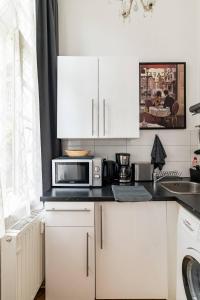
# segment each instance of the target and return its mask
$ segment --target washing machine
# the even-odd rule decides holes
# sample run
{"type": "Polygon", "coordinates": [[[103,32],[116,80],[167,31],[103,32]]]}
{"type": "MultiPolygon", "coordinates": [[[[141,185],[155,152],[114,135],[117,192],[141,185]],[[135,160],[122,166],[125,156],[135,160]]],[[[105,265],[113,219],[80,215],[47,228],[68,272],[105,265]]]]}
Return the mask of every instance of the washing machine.
{"type": "Polygon", "coordinates": [[[183,208],[180,208],[178,222],[178,237],[177,260],[177,281],[176,300],[200,300],[200,220],[183,208]]]}

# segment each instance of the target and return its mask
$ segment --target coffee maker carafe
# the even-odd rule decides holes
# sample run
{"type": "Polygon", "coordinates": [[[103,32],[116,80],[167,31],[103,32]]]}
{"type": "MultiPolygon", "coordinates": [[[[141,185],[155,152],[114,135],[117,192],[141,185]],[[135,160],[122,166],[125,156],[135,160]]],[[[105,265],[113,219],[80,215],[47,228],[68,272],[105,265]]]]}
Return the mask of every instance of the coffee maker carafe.
{"type": "Polygon", "coordinates": [[[130,183],[131,181],[131,176],[130,159],[130,154],[128,153],[116,153],[116,160],[118,168],[118,179],[119,183],[130,183]]]}

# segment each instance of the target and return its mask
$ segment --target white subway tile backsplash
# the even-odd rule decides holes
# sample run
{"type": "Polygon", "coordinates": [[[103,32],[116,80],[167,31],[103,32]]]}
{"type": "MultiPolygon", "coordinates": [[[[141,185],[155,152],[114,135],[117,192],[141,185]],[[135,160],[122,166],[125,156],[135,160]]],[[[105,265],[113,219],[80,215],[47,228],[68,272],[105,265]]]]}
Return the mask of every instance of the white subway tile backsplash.
{"type": "Polygon", "coordinates": [[[159,135],[159,137],[164,146],[173,146],[180,145],[178,146],[188,145],[189,147],[190,143],[190,131],[188,130],[160,130],[159,135]]]}
{"type": "Polygon", "coordinates": [[[95,142],[95,147],[98,146],[126,146],[127,140],[125,139],[96,139],[95,142]]]}
{"type": "Polygon", "coordinates": [[[189,162],[190,160],[190,146],[164,146],[167,156],[166,161],[175,162],[189,162]]]}
{"type": "Polygon", "coordinates": [[[191,162],[194,155],[193,153],[195,149],[200,149],[200,144],[198,136],[198,129],[193,130],[140,130],[140,139],[76,139],[62,140],[62,149],[87,149],[91,151],[91,154],[95,154],[96,156],[100,156],[107,159],[115,160],[115,153],[122,152],[127,152],[131,154],[131,162],[137,162],[142,161],[151,162],[151,152],[153,145],[154,139],[156,134],[159,136],[167,154],[166,165],[164,166],[164,170],[177,170],[182,172],[184,176],[189,176],[189,169],[191,166],[191,162]]]}
{"type": "Polygon", "coordinates": [[[64,148],[65,147],[67,150],[67,147],[80,146],[86,147],[87,146],[94,146],[94,139],[70,139],[68,140],[67,138],[66,140],[62,140],[62,144],[64,148]]]}
{"type": "Polygon", "coordinates": [[[101,156],[99,157],[105,158],[109,160],[115,160],[115,153],[126,152],[127,152],[126,146],[95,146],[95,155],[97,156],[101,156]]]}
{"type": "Polygon", "coordinates": [[[137,145],[144,146],[152,146],[155,138],[156,133],[158,136],[159,132],[160,131],[141,130],[140,133],[140,138],[136,139],[127,139],[127,146],[139,146],[137,145]]]}
{"type": "Polygon", "coordinates": [[[151,154],[152,146],[127,146],[127,152],[131,154],[131,162],[150,162],[151,160],[151,154]]]}
{"type": "Polygon", "coordinates": [[[200,144],[199,137],[199,129],[197,129],[192,131],[191,132],[191,145],[196,145],[200,144]]]}

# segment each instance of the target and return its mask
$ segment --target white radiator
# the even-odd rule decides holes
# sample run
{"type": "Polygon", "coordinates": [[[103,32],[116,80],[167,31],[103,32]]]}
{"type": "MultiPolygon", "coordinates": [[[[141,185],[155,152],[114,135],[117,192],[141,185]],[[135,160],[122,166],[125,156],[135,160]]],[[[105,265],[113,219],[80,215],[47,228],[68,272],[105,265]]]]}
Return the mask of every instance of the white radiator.
{"type": "Polygon", "coordinates": [[[43,214],[32,213],[30,217],[23,219],[12,227],[6,234],[1,243],[1,300],[33,300],[44,279],[44,233],[43,214]]]}

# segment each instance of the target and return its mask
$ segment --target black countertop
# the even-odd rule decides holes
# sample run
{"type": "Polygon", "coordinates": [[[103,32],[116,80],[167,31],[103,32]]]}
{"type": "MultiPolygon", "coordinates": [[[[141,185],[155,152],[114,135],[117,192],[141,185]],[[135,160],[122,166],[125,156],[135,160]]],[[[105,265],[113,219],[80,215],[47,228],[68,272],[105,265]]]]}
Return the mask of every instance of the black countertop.
{"type": "MultiPolygon", "coordinates": [[[[53,188],[48,191],[41,197],[41,201],[45,202],[48,201],[81,201],[90,202],[90,201],[94,202],[115,201],[112,190],[111,186],[107,185],[100,188],[53,188]]],[[[182,195],[171,193],[164,189],[160,184],[160,182],[155,183],[151,182],[141,182],[139,183],[135,183],[135,185],[142,185],[151,193],[152,197],[151,201],[176,201],[187,209],[195,215],[200,218],[200,195],[182,195]]],[[[189,181],[188,177],[183,179],[189,181]]]]}

